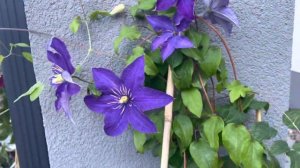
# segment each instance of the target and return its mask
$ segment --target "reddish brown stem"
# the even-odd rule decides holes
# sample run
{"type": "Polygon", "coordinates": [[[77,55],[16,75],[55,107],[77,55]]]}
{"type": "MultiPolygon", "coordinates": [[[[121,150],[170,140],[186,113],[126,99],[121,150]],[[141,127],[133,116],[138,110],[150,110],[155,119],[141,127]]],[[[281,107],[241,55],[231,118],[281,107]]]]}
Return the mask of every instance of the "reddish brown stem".
{"type": "Polygon", "coordinates": [[[237,72],[236,69],[233,56],[232,55],[229,47],[227,42],[223,36],[222,35],[220,31],[213,25],[209,22],[207,21],[203,18],[199,16],[197,16],[197,20],[198,19],[202,22],[206,24],[211,30],[215,32],[222,42],[226,50],[230,60],[232,67],[234,75],[235,80],[238,80],[237,72]]]}
{"type": "Polygon", "coordinates": [[[184,163],[183,167],[186,168],[187,168],[187,159],[186,152],[184,152],[183,157],[184,163]]]}
{"type": "Polygon", "coordinates": [[[207,102],[212,113],[215,114],[215,111],[213,107],[210,99],[206,90],[204,82],[201,75],[200,74],[199,72],[199,79],[203,92],[205,98],[207,102]]]}
{"type": "Polygon", "coordinates": [[[216,102],[215,98],[216,100],[215,92],[215,86],[213,78],[210,78],[212,86],[212,95],[213,93],[212,99],[212,103],[214,111],[216,111],[216,103],[215,100],[216,102]]]}

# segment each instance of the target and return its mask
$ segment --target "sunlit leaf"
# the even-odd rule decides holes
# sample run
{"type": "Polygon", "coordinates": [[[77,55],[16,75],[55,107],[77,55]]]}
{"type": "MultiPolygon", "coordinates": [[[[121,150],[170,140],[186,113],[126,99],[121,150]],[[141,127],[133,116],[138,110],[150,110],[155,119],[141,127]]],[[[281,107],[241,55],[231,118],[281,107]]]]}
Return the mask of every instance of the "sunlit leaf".
{"type": "Polygon", "coordinates": [[[32,100],[32,102],[37,99],[42,92],[44,88],[44,85],[40,82],[38,82],[32,86],[29,90],[18,97],[14,102],[15,103],[21,99],[22,98],[26,96],[29,96],[31,102],[32,100]]]}
{"type": "Polygon", "coordinates": [[[245,97],[247,94],[252,92],[252,90],[248,87],[247,87],[244,85],[239,82],[241,81],[235,80],[227,86],[227,90],[228,89],[230,93],[229,94],[231,103],[235,102],[237,100],[241,97],[245,97]]]}
{"type": "Polygon", "coordinates": [[[75,17],[72,21],[69,26],[70,30],[74,33],[77,33],[81,25],[81,20],[80,16],[76,16],[78,17],[75,17]]]}
{"type": "Polygon", "coordinates": [[[32,63],[33,61],[33,59],[31,53],[27,52],[22,52],[22,56],[27,60],[32,63]]]}
{"type": "Polygon", "coordinates": [[[136,150],[140,153],[144,153],[144,145],[146,141],[146,139],[147,139],[145,134],[135,131],[134,132],[134,143],[136,150]]]}
{"type": "Polygon", "coordinates": [[[180,140],[180,144],[181,148],[184,148],[181,150],[185,150],[190,144],[192,140],[193,134],[193,126],[192,122],[189,117],[188,117],[184,115],[179,115],[175,117],[173,124],[173,129],[175,133],[180,140]]]}
{"type": "Polygon", "coordinates": [[[214,116],[210,118],[203,123],[203,131],[211,147],[217,151],[219,147],[219,136],[218,134],[223,130],[224,126],[224,122],[221,118],[217,116],[214,116]]]}
{"type": "Polygon", "coordinates": [[[123,26],[121,29],[121,31],[119,37],[116,38],[114,42],[114,49],[117,54],[119,50],[119,47],[121,43],[124,39],[127,39],[133,41],[131,40],[136,40],[140,38],[141,34],[137,28],[136,26],[123,26]]]}
{"type": "Polygon", "coordinates": [[[197,142],[193,142],[190,146],[190,148],[189,150],[192,157],[194,161],[198,166],[198,167],[205,168],[215,168],[219,167],[218,153],[213,149],[210,147],[208,143],[203,140],[201,140],[197,142]]]}
{"type": "Polygon", "coordinates": [[[181,92],[181,96],[183,101],[183,103],[189,110],[192,113],[198,117],[200,117],[202,113],[203,107],[202,97],[200,91],[196,88],[190,88],[192,89],[188,89],[181,92]]]}

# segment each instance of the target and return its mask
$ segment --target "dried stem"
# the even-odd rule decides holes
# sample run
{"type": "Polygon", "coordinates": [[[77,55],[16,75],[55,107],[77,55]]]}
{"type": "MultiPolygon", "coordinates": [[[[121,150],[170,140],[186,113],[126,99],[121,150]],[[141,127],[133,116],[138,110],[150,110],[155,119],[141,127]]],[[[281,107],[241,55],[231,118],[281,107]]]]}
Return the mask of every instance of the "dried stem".
{"type": "MultiPolygon", "coordinates": [[[[165,115],[164,124],[163,141],[162,148],[161,167],[162,168],[168,168],[169,152],[170,142],[171,130],[173,110],[173,102],[172,102],[165,107],[165,112],[164,117],[165,115]]],[[[171,67],[169,65],[168,72],[168,76],[166,93],[171,96],[174,96],[174,86],[173,82],[172,75],[171,67]]]]}
{"type": "Polygon", "coordinates": [[[203,17],[197,16],[197,20],[198,19],[202,22],[206,24],[210,29],[216,33],[221,40],[226,50],[230,60],[232,67],[234,75],[235,80],[238,80],[236,67],[235,66],[234,59],[232,55],[229,47],[227,42],[218,29],[209,22],[202,18],[203,17]]]}
{"type": "Polygon", "coordinates": [[[184,163],[183,167],[186,168],[187,168],[187,159],[186,152],[184,152],[183,157],[184,163]]]}

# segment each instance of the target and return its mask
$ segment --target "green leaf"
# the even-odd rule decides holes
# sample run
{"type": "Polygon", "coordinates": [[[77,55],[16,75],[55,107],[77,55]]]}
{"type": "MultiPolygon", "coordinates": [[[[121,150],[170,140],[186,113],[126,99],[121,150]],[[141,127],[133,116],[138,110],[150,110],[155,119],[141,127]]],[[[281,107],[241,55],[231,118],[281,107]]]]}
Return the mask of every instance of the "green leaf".
{"type": "Polygon", "coordinates": [[[119,50],[119,47],[122,41],[125,39],[132,40],[130,41],[136,40],[140,38],[141,34],[137,28],[136,26],[123,26],[121,29],[121,31],[119,37],[115,39],[114,44],[114,49],[117,54],[119,50]]]}
{"type": "Polygon", "coordinates": [[[300,142],[297,142],[293,144],[292,149],[298,152],[300,152],[300,142]]]}
{"type": "Polygon", "coordinates": [[[140,46],[138,46],[134,48],[132,52],[132,55],[129,56],[126,61],[127,65],[131,64],[131,63],[139,57],[145,54],[144,48],[140,46]]]}
{"type": "Polygon", "coordinates": [[[196,48],[198,48],[200,46],[203,34],[196,31],[197,30],[191,29],[190,30],[186,32],[186,36],[191,40],[196,48]]]}
{"type": "Polygon", "coordinates": [[[236,107],[232,106],[220,106],[222,107],[217,107],[217,111],[219,114],[223,119],[226,123],[232,123],[241,124],[246,121],[247,117],[248,116],[244,113],[239,111],[236,107]]]}
{"type": "Polygon", "coordinates": [[[0,55],[0,64],[4,61],[5,57],[2,55],[0,55]]]}
{"type": "Polygon", "coordinates": [[[212,148],[217,151],[218,151],[219,145],[219,136],[218,134],[223,130],[224,126],[224,122],[221,118],[217,116],[214,116],[212,117],[203,123],[203,131],[211,147],[212,148]]]}
{"type": "Polygon", "coordinates": [[[177,89],[185,89],[189,88],[192,82],[192,78],[194,70],[194,65],[192,60],[190,59],[185,61],[184,60],[183,64],[175,68],[173,72],[172,70],[173,80],[175,85],[177,89]]]}
{"type": "Polygon", "coordinates": [[[291,164],[290,168],[299,168],[300,166],[300,158],[299,160],[300,156],[300,153],[295,151],[291,151],[286,154],[290,157],[291,163],[291,164]]]}
{"type": "Polygon", "coordinates": [[[184,58],[183,57],[182,53],[176,51],[165,61],[170,65],[171,65],[172,68],[176,68],[177,67],[181,64],[182,64],[184,58]]]}
{"type": "Polygon", "coordinates": [[[151,10],[155,7],[157,0],[139,0],[138,3],[138,8],[142,10],[151,10]]]}
{"type": "Polygon", "coordinates": [[[226,87],[227,85],[228,75],[228,71],[226,65],[225,59],[222,56],[221,62],[219,66],[218,71],[216,76],[219,83],[217,84],[216,88],[219,93],[223,91],[226,87]]]}
{"type": "Polygon", "coordinates": [[[33,59],[31,53],[27,52],[22,52],[23,57],[27,60],[32,63],[33,61],[33,59]]]}
{"type": "Polygon", "coordinates": [[[282,140],[277,140],[279,141],[275,141],[271,147],[270,152],[275,155],[277,155],[289,152],[290,150],[289,146],[288,146],[287,142],[286,142],[282,140]]]}
{"type": "Polygon", "coordinates": [[[175,133],[180,140],[180,145],[183,151],[189,146],[192,141],[193,135],[193,126],[192,122],[189,117],[188,117],[184,115],[179,115],[175,117],[173,124],[173,129],[175,133]]]}
{"type": "Polygon", "coordinates": [[[144,145],[147,139],[145,134],[135,131],[133,132],[134,134],[134,143],[136,150],[140,153],[144,153],[144,145]]]}
{"type": "Polygon", "coordinates": [[[136,17],[138,14],[139,9],[138,5],[134,5],[136,6],[132,6],[130,9],[130,12],[132,16],[136,17]]]}
{"type": "Polygon", "coordinates": [[[89,17],[91,21],[93,21],[97,20],[102,16],[111,16],[109,12],[105,11],[97,10],[95,11],[93,11],[90,15],[89,17]]]}
{"type": "Polygon", "coordinates": [[[151,58],[149,56],[145,55],[144,58],[145,56],[145,73],[150,76],[156,76],[159,72],[159,71],[155,64],[151,58]]]}
{"type": "Polygon", "coordinates": [[[288,127],[291,129],[297,129],[297,131],[300,127],[300,109],[292,109],[288,111],[283,115],[283,123],[288,127]]]}
{"type": "Polygon", "coordinates": [[[210,147],[208,143],[203,140],[198,141],[200,142],[194,142],[190,145],[190,149],[189,150],[192,157],[194,161],[198,166],[198,167],[205,168],[218,168],[219,163],[218,158],[218,154],[215,150],[210,147]]]}
{"type": "Polygon", "coordinates": [[[264,149],[262,145],[259,142],[255,141],[251,141],[248,143],[243,143],[242,147],[242,153],[241,157],[243,160],[242,159],[243,168],[262,168],[263,164],[263,159],[264,149]]]}
{"type": "Polygon", "coordinates": [[[17,47],[21,47],[25,48],[30,47],[28,44],[24,43],[14,43],[16,44],[11,44],[12,46],[17,47]]]}
{"type": "Polygon", "coordinates": [[[189,110],[189,111],[195,115],[200,118],[203,108],[202,96],[201,95],[200,91],[196,88],[190,88],[192,89],[185,90],[181,92],[181,98],[182,96],[183,103],[189,110]]]}
{"type": "Polygon", "coordinates": [[[235,80],[227,86],[228,91],[229,89],[230,95],[229,93],[231,103],[233,103],[241,97],[245,97],[247,94],[252,92],[252,90],[248,87],[245,86],[240,83],[240,81],[236,80],[235,80]]]}
{"type": "Polygon", "coordinates": [[[211,76],[215,75],[217,72],[217,71],[222,59],[222,52],[220,48],[218,47],[211,47],[207,50],[209,51],[204,55],[204,59],[201,63],[200,61],[200,67],[205,74],[210,77],[211,76]]]}
{"type": "Polygon", "coordinates": [[[255,100],[253,100],[249,106],[251,109],[258,110],[262,110],[262,109],[266,111],[268,111],[270,106],[268,102],[264,102],[255,100]]]}
{"type": "Polygon", "coordinates": [[[29,90],[18,97],[14,102],[15,103],[21,99],[22,98],[26,96],[29,96],[31,101],[32,102],[37,99],[42,92],[44,88],[44,85],[40,82],[38,82],[32,86],[29,90]]]}
{"type": "Polygon", "coordinates": [[[155,134],[154,135],[154,136],[159,143],[162,143],[163,135],[164,121],[163,112],[159,112],[161,113],[155,113],[154,115],[154,113],[149,116],[151,120],[155,123],[157,129],[157,133],[155,134]]]}
{"type": "Polygon", "coordinates": [[[88,93],[93,95],[97,97],[101,96],[101,92],[98,90],[94,84],[89,84],[88,87],[88,93]]]}
{"type": "Polygon", "coordinates": [[[201,49],[201,54],[202,56],[206,55],[207,52],[210,46],[210,36],[206,33],[204,33],[203,32],[201,41],[200,45],[201,49]]]}
{"type": "Polygon", "coordinates": [[[77,33],[81,25],[81,20],[80,16],[76,16],[78,17],[75,17],[72,21],[69,26],[70,30],[74,33],[77,33]]]}
{"type": "Polygon", "coordinates": [[[156,76],[159,72],[159,71],[152,59],[149,56],[145,55],[144,47],[143,49],[141,46],[137,46],[137,47],[133,49],[133,54],[127,58],[127,62],[126,60],[127,65],[131,64],[134,61],[139,57],[143,55],[144,55],[145,61],[145,73],[148,75],[152,76],[156,76]]]}
{"type": "Polygon", "coordinates": [[[276,136],[277,134],[277,130],[269,126],[269,124],[265,122],[259,122],[255,123],[253,127],[251,132],[254,138],[258,141],[262,142],[263,140],[267,140],[272,138],[276,136]]]}
{"type": "Polygon", "coordinates": [[[197,61],[200,62],[203,60],[202,55],[200,50],[196,48],[189,48],[187,49],[181,49],[181,52],[188,57],[192,58],[197,61]]]}
{"type": "Polygon", "coordinates": [[[233,124],[230,124],[226,125],[222,133],[222,139],[224,147],[226,148],[230,156],[230,157],[235,164],[240,165],[243,159],[242,155],[245,151],[244,150],[246,149],[241,147],[246,144],[247,145],[251,139],[250,133],[248,131],[246,127],[242,125],[233,124]]]}

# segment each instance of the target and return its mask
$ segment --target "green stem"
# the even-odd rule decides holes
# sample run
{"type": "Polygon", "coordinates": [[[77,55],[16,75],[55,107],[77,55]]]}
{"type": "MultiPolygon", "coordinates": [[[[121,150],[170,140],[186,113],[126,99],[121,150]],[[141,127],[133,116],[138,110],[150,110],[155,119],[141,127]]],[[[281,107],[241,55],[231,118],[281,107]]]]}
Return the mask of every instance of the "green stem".
{"type": "Polygon", "coordinates": [[[88,84],[93,84],[93,83],[81,78],[77,76],[73,76],[71,77],[79,80],[88,84]]]}
{"type": "Polygon", "coordinates": [[[80,67],[87,61],[91,54],[93,50],[92,47],[92,42],[91,35],[88,22],[87,19],[87,18],[84,8],[82,0],[79,0],[81,7],[84,21],[87,31],[88,38],[89,44],[89,48],[86,56],[83,60],[79,65],[80,67]]]}

